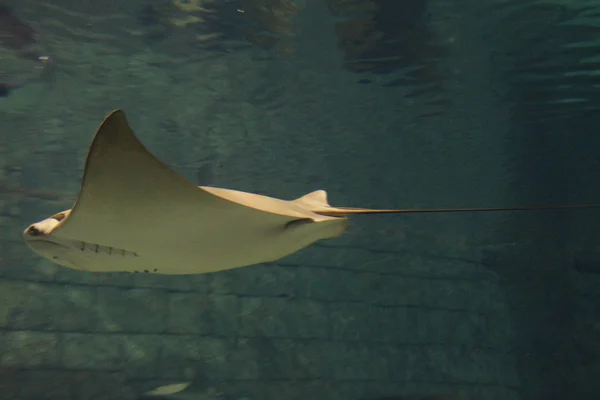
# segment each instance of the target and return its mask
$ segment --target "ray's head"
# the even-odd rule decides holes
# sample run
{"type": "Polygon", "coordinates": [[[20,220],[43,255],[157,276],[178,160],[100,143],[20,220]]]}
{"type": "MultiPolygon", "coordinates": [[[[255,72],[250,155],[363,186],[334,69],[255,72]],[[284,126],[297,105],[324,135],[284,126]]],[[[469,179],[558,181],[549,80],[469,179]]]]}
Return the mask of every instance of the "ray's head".
{"type": "Polygon", "coordinates": [[[24,230],[23,235],[28,246],[36,253],[54,262],[60,262],[61,256],[64,252],[66,248],[65,244],[61,244],[61,240],[52,236],[52,233],[70,213],[70,209],[56,214],[48,218],[30,225],[24,230]]]}

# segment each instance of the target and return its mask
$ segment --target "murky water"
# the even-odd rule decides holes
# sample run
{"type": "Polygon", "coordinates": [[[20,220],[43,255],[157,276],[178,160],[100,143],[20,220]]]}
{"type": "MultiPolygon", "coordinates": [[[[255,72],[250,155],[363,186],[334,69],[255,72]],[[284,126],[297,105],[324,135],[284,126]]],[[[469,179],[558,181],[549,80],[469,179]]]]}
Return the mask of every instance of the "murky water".
{"type": "MultiPolygon", "coordinates": [[[[291,200],[318,189],[326,189],[331,206],[414,209],[600,204],[597,120],[599,102],[598,60],[600,4],[594,1],[304,0],[130,0],[126,1],[4,0],[0,16],[0,399],[135,399],[142,398],[256,400],[540,400],[588,399],[599,397],[600,347],[600,249],[596,233],[600,217],[597,209],[351,216],[348,230],[339,237],[321,241],[273,262],[213,273],[184,275],[90,271],[60,266],[33,253],[21,236],[26,226],[73,207],[79,191],[88,148],[100,123],[114,109],[123,109],[136,136],[159,159],[193,184],[238,190],[291,200]]],[[[139,168],[133,186],[143,185],[156,195],[121,206],[122,215],[158,223],[143,232],[151,242],[183,205],[167,195],[156,176],[139,168]],[[165,199],[149,215],[143,214],[155,198],[165,199]]],[[[102,221],[116,214],[106,201],[86,234],[97,237],[102,221]]],[[[116,244],[79,239],[89,251],[121,248],[116,244]]],[[[120,186],[136,168],[133,164],[108,179],[120,186]]],[[[242,251],[242,245],[224,251],[223,259],[242,251]]],[[[202,228],[208,217],[185,226],[202,228]]],[[[99,190],[92,197],[101,201],[109,195],[99,190]]],[[[177,258],[163,266],[174,270],[177,258]]]]}

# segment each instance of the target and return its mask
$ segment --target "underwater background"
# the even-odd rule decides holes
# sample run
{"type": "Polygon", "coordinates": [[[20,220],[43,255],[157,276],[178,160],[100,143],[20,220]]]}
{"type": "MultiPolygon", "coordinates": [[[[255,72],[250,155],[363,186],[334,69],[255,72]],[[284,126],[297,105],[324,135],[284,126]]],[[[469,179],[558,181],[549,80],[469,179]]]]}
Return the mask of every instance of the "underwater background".
{"type": "Polygon", "coordinates": [[[124,108],[137,135],[153,152],[192,182],[292,199],[317,189],[327,189],[331,204],[375,208],[433,208],[600,203],[599,117],[600,99],[600,2],[587,0],[49,0],[3,0],[0,13],[0,400],[138,399],[156,386],[192,381],[188,390],[162,398],[207,400],[571,400],[600,398],[600,213],[596,210],[361,216],[352,219],[349,231],[338,239],[320,242],[278,262],[195,276],[93,274],[54,265],[31,252],[21,238],[25,226],[72,206],[79,186],[85,155],[97,126],[111,109],[124,108]]]}

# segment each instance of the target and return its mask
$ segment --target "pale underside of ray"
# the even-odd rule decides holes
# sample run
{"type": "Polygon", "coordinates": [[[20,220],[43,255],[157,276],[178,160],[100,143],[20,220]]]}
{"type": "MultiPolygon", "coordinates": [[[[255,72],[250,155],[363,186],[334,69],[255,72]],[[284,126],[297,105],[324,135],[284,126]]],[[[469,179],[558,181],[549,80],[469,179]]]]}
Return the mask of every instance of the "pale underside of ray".
{"type": "MultiPolygon", "coordinates": [[[[195,186],[154,157],[135,137],[122,111],[118,110],[108,116],[99,129],[89,149],[79,194],[72,211],[52,232],[51,237],[84,243],[81,252],[71,251],[67,258],[82,269],[101,271],[120,271],[147,270],[160,273],[202,273],[248,265],[278,259],[309,245],[317,240],[337,236],[346,228],[346,219],[316,214],[310,211],[306,200],[289,201],[233,190],[195,186]],[[97,255],[108,251],[117,253],[122,250],[121,259],[97,255]]],[[[316,196],[324,198],[326,192],[315,192],[316,196]]],[[[321,204],[321,208],[327,208],[327,204],[321,204]]]]}

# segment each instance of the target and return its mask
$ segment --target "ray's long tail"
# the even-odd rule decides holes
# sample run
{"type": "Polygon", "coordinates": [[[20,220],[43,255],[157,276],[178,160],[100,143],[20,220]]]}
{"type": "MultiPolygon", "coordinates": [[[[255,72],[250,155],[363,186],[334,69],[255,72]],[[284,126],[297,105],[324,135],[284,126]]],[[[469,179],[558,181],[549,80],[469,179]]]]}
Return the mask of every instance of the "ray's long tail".
{"type": "Polygon", "coordinates": [[[565,205],[531,206],[509,207],[468,208],[450,208],[428,209],[372,209],[344,207],[334,207],[312,211],[316,214],[333,217],[342,217],[361,214],[408,214],[431,213],[449,213],[472,212],[488,212],[511,211],[533,211],[556,210],[585,209],[595,209],[600,208],[600,204],[586,204],[582,205],[565,205]]]}

